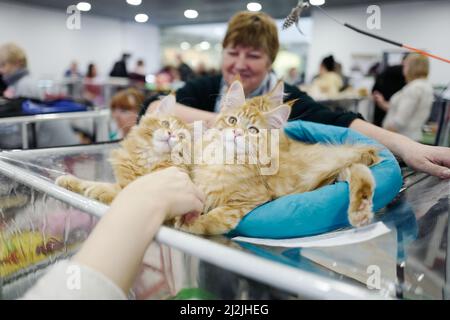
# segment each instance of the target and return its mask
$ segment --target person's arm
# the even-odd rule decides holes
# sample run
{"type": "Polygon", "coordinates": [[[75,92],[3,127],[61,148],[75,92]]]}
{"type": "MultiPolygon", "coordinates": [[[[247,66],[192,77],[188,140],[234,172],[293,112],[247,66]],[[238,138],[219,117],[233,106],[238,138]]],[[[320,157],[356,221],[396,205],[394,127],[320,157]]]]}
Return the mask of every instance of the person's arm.
{"type": "Polygon", "coordinates": [[[374,91],[373,96],[375,103],[383,110],[387,112],[390,107],[390,103],[389,102],[385,100],[384,96],[379,92],[378,91],[374,91]]]}
{"type": "Polygon", "coordinates": [[[42,278],[37,285],[28,292],[25,298],[46,299],[70,298],[72,297],[84,299],[91,298],[99,299],[103,296],[110,296],[114,288],[119,288],[123,293],[127,293],[131,287],[137,274],[145,252],[163,221],[190,212],[202,212],[204,197],[194,185],[187,174],[173,167],[139,178],[129,185],[116,197],[106,215],[102,218],[80,250],[71,260],[72,264],[76,266],[81,266],[81,272],[89,273],[84,279],[95,282],[97,286],[93,287],[91,283],[80,284],[80,291],[66,289],[68,276],[63,270],[55,268],[42,278]],[[87,291],[94,291],[95,295],[87,291]]]}
{"type": "Polygon", "coordinates": [[[420,171],[445,179],[450,178],[450,148],[429,146],[418,143],[404,136],[381,128],[364,121],[360,115],[350,112],[334,112],[316,102],[307,95],[295,88],[291,90],[287,85],[285,88],[288,95],[287,100],[294,99],[298,99],[292,110],[290,120],[295,120],[299,119],[303,120],[344,127],[348,127],[376,140],[387,147],[395,154],[402,158],[405,163],[414,170],[420,171]]]}
{"type": "Polygon", "coordinates": [[[450,148],[430,146],[424,145],[414,141],[405,136],[378,127],[360,119],[356,119],[351,123],[350,128],[355,130],[378,141],[385,146],[402,159],[410,167],[415,170],[423,172],[445,179],[450,178],[450,148]]]}

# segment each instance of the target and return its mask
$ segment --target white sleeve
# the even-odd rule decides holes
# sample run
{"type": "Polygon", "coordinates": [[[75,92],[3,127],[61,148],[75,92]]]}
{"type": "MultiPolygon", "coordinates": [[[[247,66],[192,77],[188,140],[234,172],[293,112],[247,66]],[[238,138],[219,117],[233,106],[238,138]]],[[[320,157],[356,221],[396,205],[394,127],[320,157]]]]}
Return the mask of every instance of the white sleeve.
{"type": "Polygon", "coordinates": [[[126,296],[120,288],[104,275],[83,265],[78,264],[68,260],[64,260],[54,265],[21,299],[28,300],[125,300],[126,296]]]}
{"type": "Polygon", "coordinates": [[[397,103],[395,116],[391,120],[390,124],[394,126],[397,130],[403,130],[407,125],[414,117],[414,115],[417,111],[420,104],[421,98],[423,91],[420,87],[414,86],[406,88],[404,93],[398,101],[397,103]]]}

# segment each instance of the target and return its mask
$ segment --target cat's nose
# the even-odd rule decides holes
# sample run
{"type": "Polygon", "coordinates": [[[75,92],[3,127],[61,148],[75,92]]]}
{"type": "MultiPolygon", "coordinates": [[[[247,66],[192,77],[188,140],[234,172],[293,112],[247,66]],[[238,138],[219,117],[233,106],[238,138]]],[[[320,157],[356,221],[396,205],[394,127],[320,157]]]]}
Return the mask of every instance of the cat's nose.
{"type": "Polygon", "coordinates": [[[243,135],[242,130],[238,129],[233,129],[233,133],[237,138],[237,136],[241,136],[243,135]]]}

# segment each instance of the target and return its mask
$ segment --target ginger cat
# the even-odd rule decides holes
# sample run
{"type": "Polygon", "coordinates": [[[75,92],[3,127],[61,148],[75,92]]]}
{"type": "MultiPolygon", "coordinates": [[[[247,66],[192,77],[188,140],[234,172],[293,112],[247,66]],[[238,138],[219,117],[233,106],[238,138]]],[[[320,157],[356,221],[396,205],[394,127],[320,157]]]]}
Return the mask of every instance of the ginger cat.
{"type": "Polygon", "coordinates": [[[56,184],[72,191],[106,204],[110,204],[118,193],[131,182],[141,176],[157,170],[166,168],[174,165],[174,161],[180,160],[180,167],[188,171],[187,166],[177,157],[183,157],[182,153],[186,135],[189,135],[188,127],[183,122],[172,115],[175,104],[175,98],[172,94],[163,99],[154,114],[148,114],[143,117],[138,125],[134,126],[128,135],[120,144],[121,147],[112,151],[109,160],[113,168],[115,179],[115,183],[109,183],[83,180],[71,175],[67,175],[61,176],[56,180],[56,184]]]}
{"type": "Polygon", "coordinates": [[[282,129],[290,114],[290,106],[283,103],[283,85],[281,81],[270,94],[246,101],[242,85],[236,80],[229,88],[214,126],[225,134],[213,133],[204,135],[205,149],[221,139],[225,139],[225,147],[234,150],[234,160],[243,155],[247,163],[233,164],[218,163],[213,165],[195,164],[192,168],[191,175],[194,182],[206,195],[206,202],[203,214],[197,219],[190,223],[181,218],[176,218],[175,227],[192,233],[211,235],[221,234],[231,231],[249,211],[266,202],[285,195],[310,191],[338,180],[348,181],[350,186],[350,204],[348,212],[349,222],[354,226],[361,226],[369,223],[373,217],[372,208],[372,201],[375,184],[372,174],[368,167],[378,162],[377,148],[366,145],[334,145],[308,144],[292,140],[285,135],[282,129]],[[262,135],[267,128],[279,136],[279,144],[273,148],[269,161],[270,166],[276,163],[277,171],[270,174],[262,174],[263,163],[257,151],[258,143],[262,142],[265,149],[269,146],[268,135],[262,135]]]}

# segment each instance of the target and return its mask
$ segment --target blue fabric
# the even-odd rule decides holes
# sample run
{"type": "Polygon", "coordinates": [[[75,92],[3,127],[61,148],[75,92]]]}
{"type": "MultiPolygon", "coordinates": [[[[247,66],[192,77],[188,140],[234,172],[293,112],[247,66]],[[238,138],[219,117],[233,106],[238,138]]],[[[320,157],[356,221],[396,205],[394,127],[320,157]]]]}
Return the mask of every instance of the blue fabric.
{"type": "Polygon", "coordinates": [[[65,112],[78,112],[87,110],[86,106],[75,102],[71,100],[59,99],[61,100],[57,100],[49,102],[36,102],[31,100],[27,100],[23,102],[22,106],[22,110],[23,114],[28,114],[32,115],[37,114],[58,113],[65,112]]]}
{"type": "MultiPolygon", "coordinates": [[[[347,216],[347,211],[349,204],[348,182],[338,182],[306,193],[285,196],[257,207],[243,218],[236,228],[228,235],[233,236],[241,236],[278,239],[300,237],[314,235],[350,226],[347,216]]],[[[347,128],[324,125],[300,120],[291,122],[286,125],[285,131],[291,138],[310,143],[339,144],[368,144],[380,146],[381,162],[371,167],[376,183],[376,187],[373,202],[375,211],[384,207],[398,194],[403,182],[399,165],[392,153],[379,143],[352,130],[347,128]]]]}

